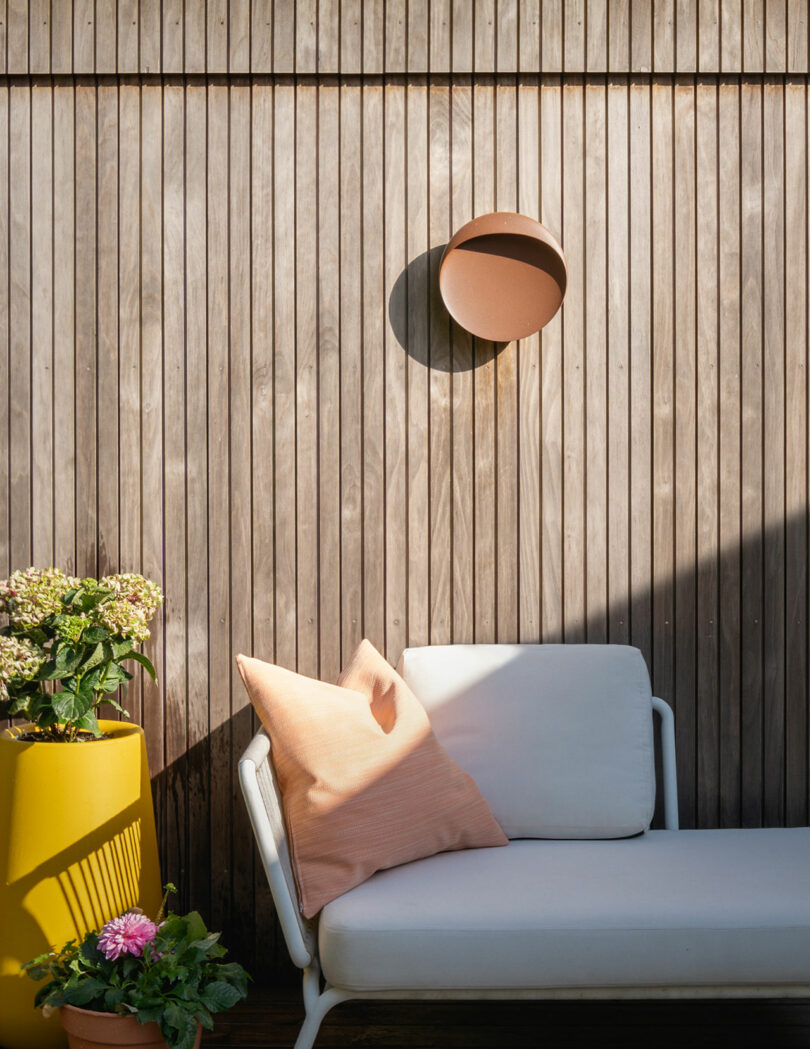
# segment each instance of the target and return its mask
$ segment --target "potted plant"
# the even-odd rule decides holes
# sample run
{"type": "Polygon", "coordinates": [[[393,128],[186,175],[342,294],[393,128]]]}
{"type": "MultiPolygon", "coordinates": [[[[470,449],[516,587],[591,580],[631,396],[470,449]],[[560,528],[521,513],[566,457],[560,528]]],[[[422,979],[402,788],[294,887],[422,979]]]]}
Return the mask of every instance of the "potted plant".
{"type": "MultiPolygon", "coordinates": [[[[129,911],[106,922],[100,931],[88,933],[81,942],[70,941],[59,951],[48,953],[26,964],[23,968],[34,980],[49,979],[38,992],[34,1003],[48,1012],[58,1008],[69,1046],[81,1049],[88,1045],[194,1049],[200,1044],[201,1028],[213,1029],[212,1014],[226,1010],[246,996],[248,975],[240,965],[223,961],[227,950],[219,944],[219,933],[209,933],[197,911],[181,917],[173,913],[162,919],[166,896],[154,922],[139,910],[129,911]]],[[[176,891],[173,885],[167,885],[166,892],[176,891]]]]}
{"type": "Polygon", "coordinates": [[[7,620],[0,630],[0,717],[26,720],[0,732],[0,912],[3,916],[3,934],[0,938],[0,1044],[7,1049],[53,1049],[66,1043],[58,1023],[46,1023],[31,1007],[35,989],[20,977],[20,963],[57,943],[81,937],[107,919],[134,905],[154,913],[160,903],[161,883],[144,730],[125,721],[99,719],[104,703],[127,717],[116,696],[133,675],[128,667],[138,663],[154,678],[154,667],[139,647],[149,636],[148,624],[163,601],[159,586],[131,572],[97,579],[76,579],[54,568],[28,568],[0,582],[0,613],[7,620]]]}

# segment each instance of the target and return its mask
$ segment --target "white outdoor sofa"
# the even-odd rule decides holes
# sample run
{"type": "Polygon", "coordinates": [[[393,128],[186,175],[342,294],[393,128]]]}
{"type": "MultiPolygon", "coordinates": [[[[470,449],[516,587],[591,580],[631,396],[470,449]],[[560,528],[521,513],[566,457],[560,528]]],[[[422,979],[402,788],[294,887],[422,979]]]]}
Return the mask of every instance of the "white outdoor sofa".
{"type": "Polygon", "coordinates": [[[428,710],[435,733],[450,755],[473,776],[511,842],[505,847],[445,853],[382,872],[328,904],[314,922],[300,917],[268,736],[259,732],[240,761],[240,780],[292,962],[302,969],[306,1016],[294,1049],[310,1049],[327,1010],[347,999],[810,997],[810,828],[678,831],[673,713],[653,695],[641,653],[627,646],[458,645],[406,649],[399,670],[428,710]],[[653,712],[659,714],[665,830],[649,830],[654,805],[653,712]]]}

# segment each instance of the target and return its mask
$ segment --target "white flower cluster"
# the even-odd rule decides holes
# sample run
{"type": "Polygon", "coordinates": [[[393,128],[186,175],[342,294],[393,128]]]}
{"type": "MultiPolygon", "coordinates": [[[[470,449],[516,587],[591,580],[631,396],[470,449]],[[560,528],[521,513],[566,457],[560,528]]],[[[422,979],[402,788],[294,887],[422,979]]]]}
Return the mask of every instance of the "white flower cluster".
{"type": "Polygon", "coordinates": [[[21,638],[0,636],[0,701],[6,701],[9,697],[7,685],[11,679],[16,678],[28,681],[33,679],[45,658],[45,652],[33,643],[21,638]]]}
{"type": "Polygon", "coordinates": [[[54,568],[41,569],[33,567],[16,571],[8,579],[0,581],[0,611],[7,613],[16,628],[29,629],[38,626],[51,614],[59,614],[62,610],[62,597],[69,590],[79,585],[79,580],[66,575],[58,569],[54,568]]]}
{"type": "Polygon", "coordinates": [[[147,625],[163,601],[163,595],[158,585],[135,573],[125,573],[103,577],[99,582],[99,586],[112,591],[115,596],[98,607],[99,622],[114,634],[140,642],[147,640],[151,634],[147,625]]]}

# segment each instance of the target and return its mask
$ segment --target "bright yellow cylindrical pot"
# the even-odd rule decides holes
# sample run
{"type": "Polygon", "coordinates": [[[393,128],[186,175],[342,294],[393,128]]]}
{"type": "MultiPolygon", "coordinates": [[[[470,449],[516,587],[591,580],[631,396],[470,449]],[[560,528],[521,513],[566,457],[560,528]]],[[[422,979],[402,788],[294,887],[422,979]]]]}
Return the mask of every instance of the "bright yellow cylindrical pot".
{"type": "Polygon", "coordinates": [[[0,1045],[7,1049],[57,1049],[67,1043],[56,1016],[46,1021],[33,1004],[38,985],[19,972],[21,964],[72,939],[79,939],[114,916],[136,905],[154,917],[160,905],[162,890],[144,734],[140,726],[114,721],[101,721],[101,729],[111,738],[82,743],[20,742],[13,738],[21,729],[0,731],[0,1045]]]}

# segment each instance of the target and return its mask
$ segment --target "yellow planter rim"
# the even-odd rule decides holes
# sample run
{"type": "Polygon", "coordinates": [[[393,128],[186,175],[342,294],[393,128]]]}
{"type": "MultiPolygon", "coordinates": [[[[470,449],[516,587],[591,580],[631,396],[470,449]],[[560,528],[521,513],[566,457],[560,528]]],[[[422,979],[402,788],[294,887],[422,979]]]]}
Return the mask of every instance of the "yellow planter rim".
{"type": "MultiPolygon", "coordinates": [[[[17,747],[24,747],[48,745],[71,746],[75,744],[49,740],[18,740],[19,736],[26,732],[36,730],[37,726],[33,723],[23,723],[0,730],[0,745],[13,745],[17,747]]],[[[141,726],[131,722],[110,720],[99,720],[101,731],[107,734],[108,738],[104,739],[92,740],[93,746],[108,743],[128,736],[142,734],[144,730],[141,726]]]]}

